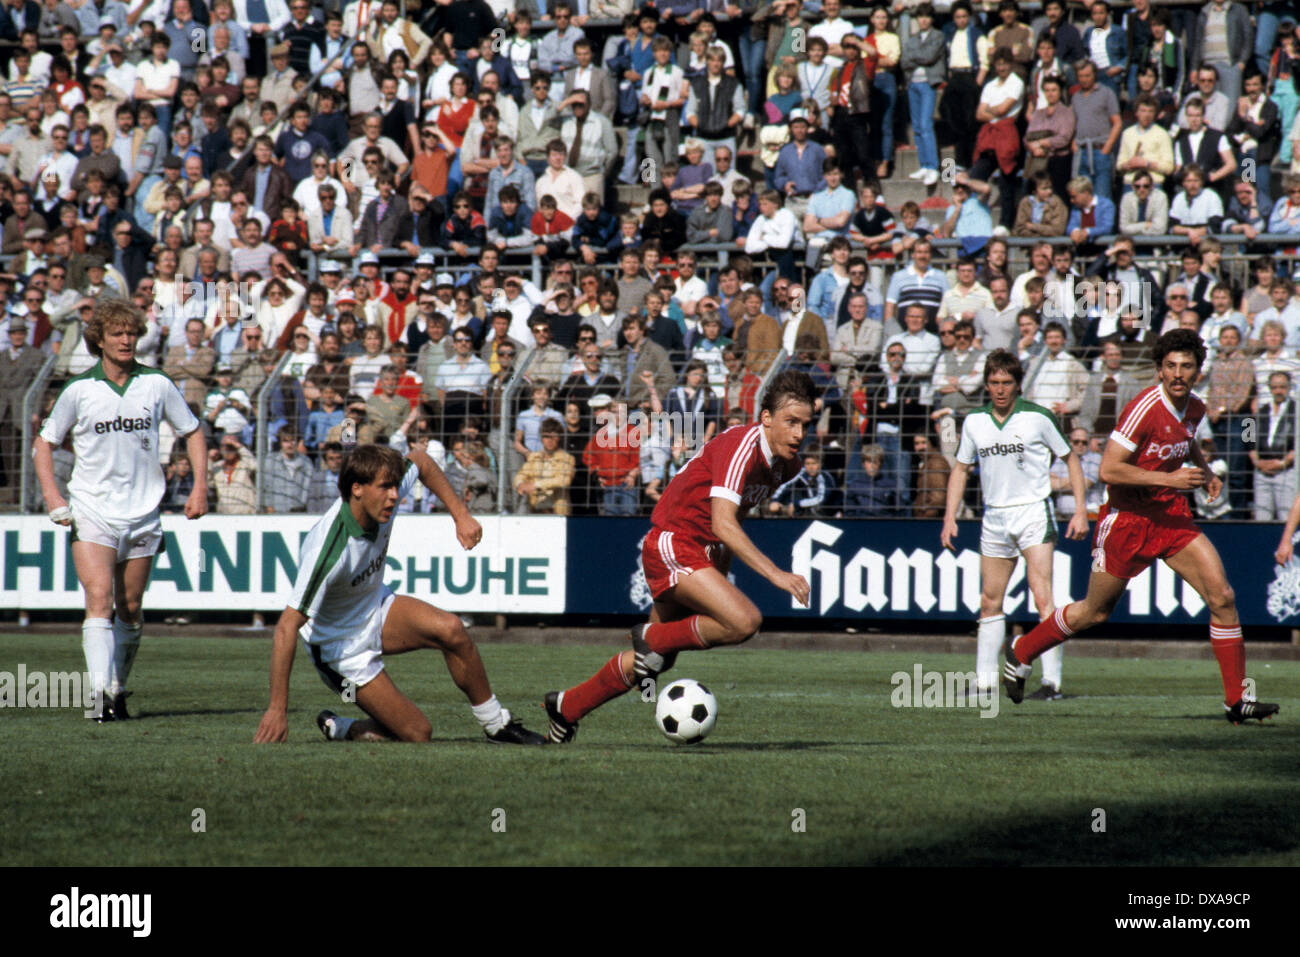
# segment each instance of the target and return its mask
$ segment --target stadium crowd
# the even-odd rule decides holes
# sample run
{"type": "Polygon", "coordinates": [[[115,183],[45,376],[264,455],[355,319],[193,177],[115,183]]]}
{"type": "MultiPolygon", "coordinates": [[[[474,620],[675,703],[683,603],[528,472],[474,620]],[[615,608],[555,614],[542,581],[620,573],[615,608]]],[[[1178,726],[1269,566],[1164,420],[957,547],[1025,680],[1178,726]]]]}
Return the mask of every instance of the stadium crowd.
{"type": "MultiPolygon", "coordinates": [[[[218,514],[320,512],[331,502],[345,445],[376,440],[427,448],[474,510],[611,515],[646,513],[698,446],[731,423],[752,421],[764,381],[785,366],[808,370],[821,391],[802,472],[760,510],[769,515],[940,517],[963,415],[983,404],[983,356],[998,347],[1019,353],[1028,370],[1024,397],[1052,410],[1084,458],[1089,500],[1075,503],[1060,465],[1058,512],[1100,506],[1099,454],[1125,402],[1152,381],[1151,344],[1167,328],[1198,329],[1211,353],[1197,387],[1211,409],[1201,440],[1230,487],[1223,500],[1197,502],[1200,516],[1282,520],[1295,492],[1296,374],[1300,369],[1300,303],[1288,268],[1300,233],[1300,32],[1293,3],[1081,4],[1047,0],[1026,23],[1026,4],[906,1],[847,11],[839,0],[673,0],[634,9],[630,0],[356,0],[315,5],[309,0],[8,0],[0,10],[0,250],[8,261],[0,280],[0,495],[17,502],[24,395],[49,357],[56,357],[38,420],[63,382],[95,367],[79,331],[98,296],[130,297],[149,315],[139,359],[171,375],[204,423],[218,514]]],[[[188,462],[164,443],[169,509],[182,507],[189,490],[188,462]]]]}

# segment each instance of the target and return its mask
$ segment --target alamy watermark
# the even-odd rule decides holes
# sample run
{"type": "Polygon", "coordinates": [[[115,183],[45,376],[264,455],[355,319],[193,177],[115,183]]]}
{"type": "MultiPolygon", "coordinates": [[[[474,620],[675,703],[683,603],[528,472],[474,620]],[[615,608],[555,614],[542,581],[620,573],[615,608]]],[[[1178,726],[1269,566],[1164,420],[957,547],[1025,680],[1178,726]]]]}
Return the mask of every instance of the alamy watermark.
{"type": "Polygon", "coordinates": [[[996,675],[987,676],[982,683],[975,672],[939,671],[925,671],[920,663],[916,663],[911,672],[903,671],[895,672],[891,677],[891,704],[897,708],[979,708],[981,718],[993,718],[998,715],[1000,706],[999,689],[996,675]]]}
{"type": "Polygon", "coordinates": [[[28,670],[25,664],[19,663],[16,672],[0,671],[0,710],[14,708],[82,708],[88,717],[93,715],[96,703],[95,683],[91,672],[74,672],[28,670]]]}

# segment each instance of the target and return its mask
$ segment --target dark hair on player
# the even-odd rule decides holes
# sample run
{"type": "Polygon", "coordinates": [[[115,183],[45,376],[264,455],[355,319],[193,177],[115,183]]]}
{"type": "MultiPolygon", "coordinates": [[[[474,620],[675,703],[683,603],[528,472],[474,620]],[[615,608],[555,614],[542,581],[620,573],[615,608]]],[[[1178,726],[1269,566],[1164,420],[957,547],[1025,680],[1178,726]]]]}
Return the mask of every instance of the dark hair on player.
{"type": "Polygon", "coordinates": [[[341,496],[345,502],[350,500],[354,484],[369,485],[382,475],[389,477],[394,481],[399,481],[406,470],[406,464],[401,454],[391,447],[372,444],[365,444],[357,447],[346,459],[340,471],[338,486],[341,496]]]}
{"type": "Polygon", "coordinates": [[[996,372],[1005,372],[1014,379],[1018,389],[1023,385],[1024,369],[1017,355],[1009,350],[1000,348],[992,351],[986,356],[984,372],[984,382],[987,387],[990,375],[996,372]]]}
{"type": "Polygon", "coordinates": [[[1173,329],[1159,337],[1153,349],[1153,358],[1157,367],[1162,366],[1165,357],[1174,352],[1187,352],[1194,355],[1198,369],[1204,364],[1207,353],[1205,345],[1198,332],[1188,329],[1173,329]]]}
{"type": "Polygon", "coordinates": [[[817,392],[816,385],[807,373],[795,370],[786,370],[775,376],[769,385],[762,399],[761,410],[773,414],[786,404],[792,402],[800,402],[808,404],[810,408],[814,405],[817,392]]]}

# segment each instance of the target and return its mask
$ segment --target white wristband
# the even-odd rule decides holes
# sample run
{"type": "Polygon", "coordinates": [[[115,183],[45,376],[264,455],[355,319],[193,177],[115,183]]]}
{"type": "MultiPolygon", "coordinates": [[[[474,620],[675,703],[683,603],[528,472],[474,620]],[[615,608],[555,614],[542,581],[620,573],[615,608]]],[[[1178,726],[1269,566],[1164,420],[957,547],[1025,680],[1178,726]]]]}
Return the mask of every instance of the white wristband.
{"type": "Polygon", "coordinates": [[[50,511],[50,520],[56,524],[66,525],[71,523],[72,515],[70,507],[64,506],[50,511]]]}

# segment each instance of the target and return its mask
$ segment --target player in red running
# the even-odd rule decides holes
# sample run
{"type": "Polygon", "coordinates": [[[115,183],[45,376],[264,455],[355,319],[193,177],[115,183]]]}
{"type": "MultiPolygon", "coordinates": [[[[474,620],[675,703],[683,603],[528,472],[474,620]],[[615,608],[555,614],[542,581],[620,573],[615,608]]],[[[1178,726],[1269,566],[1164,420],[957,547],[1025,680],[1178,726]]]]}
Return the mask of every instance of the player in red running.
{"type": "Polygon", "coordinates": [[[804,577],[780,569],[757,548],[741,527],[743,517],[801,469],[798,453],[812,419],[816,387],[807,373],[786,370],[775,377],[764,395],[758,423],[732,427],[707,443],[670,482],[652,514],[652,528],[642,542],[642,565],[654,602],[649,622],[631,630],[632,650],[616,654],[588,680],[564,691],[547,693],[543,704],[550,721],[549,741],[564,744],[574,739],[579,720],[597,707],[671,668],[679,651],[744,643],[758,632],[762,619],[758,608],[725,577],[733,555],[802,604],[808,604],[810,585],[804,577]]]}
{"type": "Polygon", "coordinates": [[[1160,558],[1198,592],[1210,610],[1210,643],[1221,671],[1227,719],[1236,725],[1249,718],[1263,719],[1278,712],[1278,705],[1256,701],[1245,693],[1245,650],[1233,592],[1216,548],[1194,523],[1185,491],[1204,486],[1213,501],[1222,491],[1222,481],[1212,474],[1194,436],[1205,413],[1204,403],[1190,391],[1207,354],[1197,332],[1177,328],[1160,337],[1153,350],[1160,383],[1141,391],[1124,409],[1106,447],[1099,475],[1109,486],[1109,500],[1099,513],[1094,543],[1092,569],[1086,598],[1064,607],[1008,646],[1002,684],[1013,702],[1020,703],[1032,660],[1075,634],[1107,620],[1130,580],[1160,558]],[[1195,467],[1183,467],[1189,457],[1195,467]]]}

